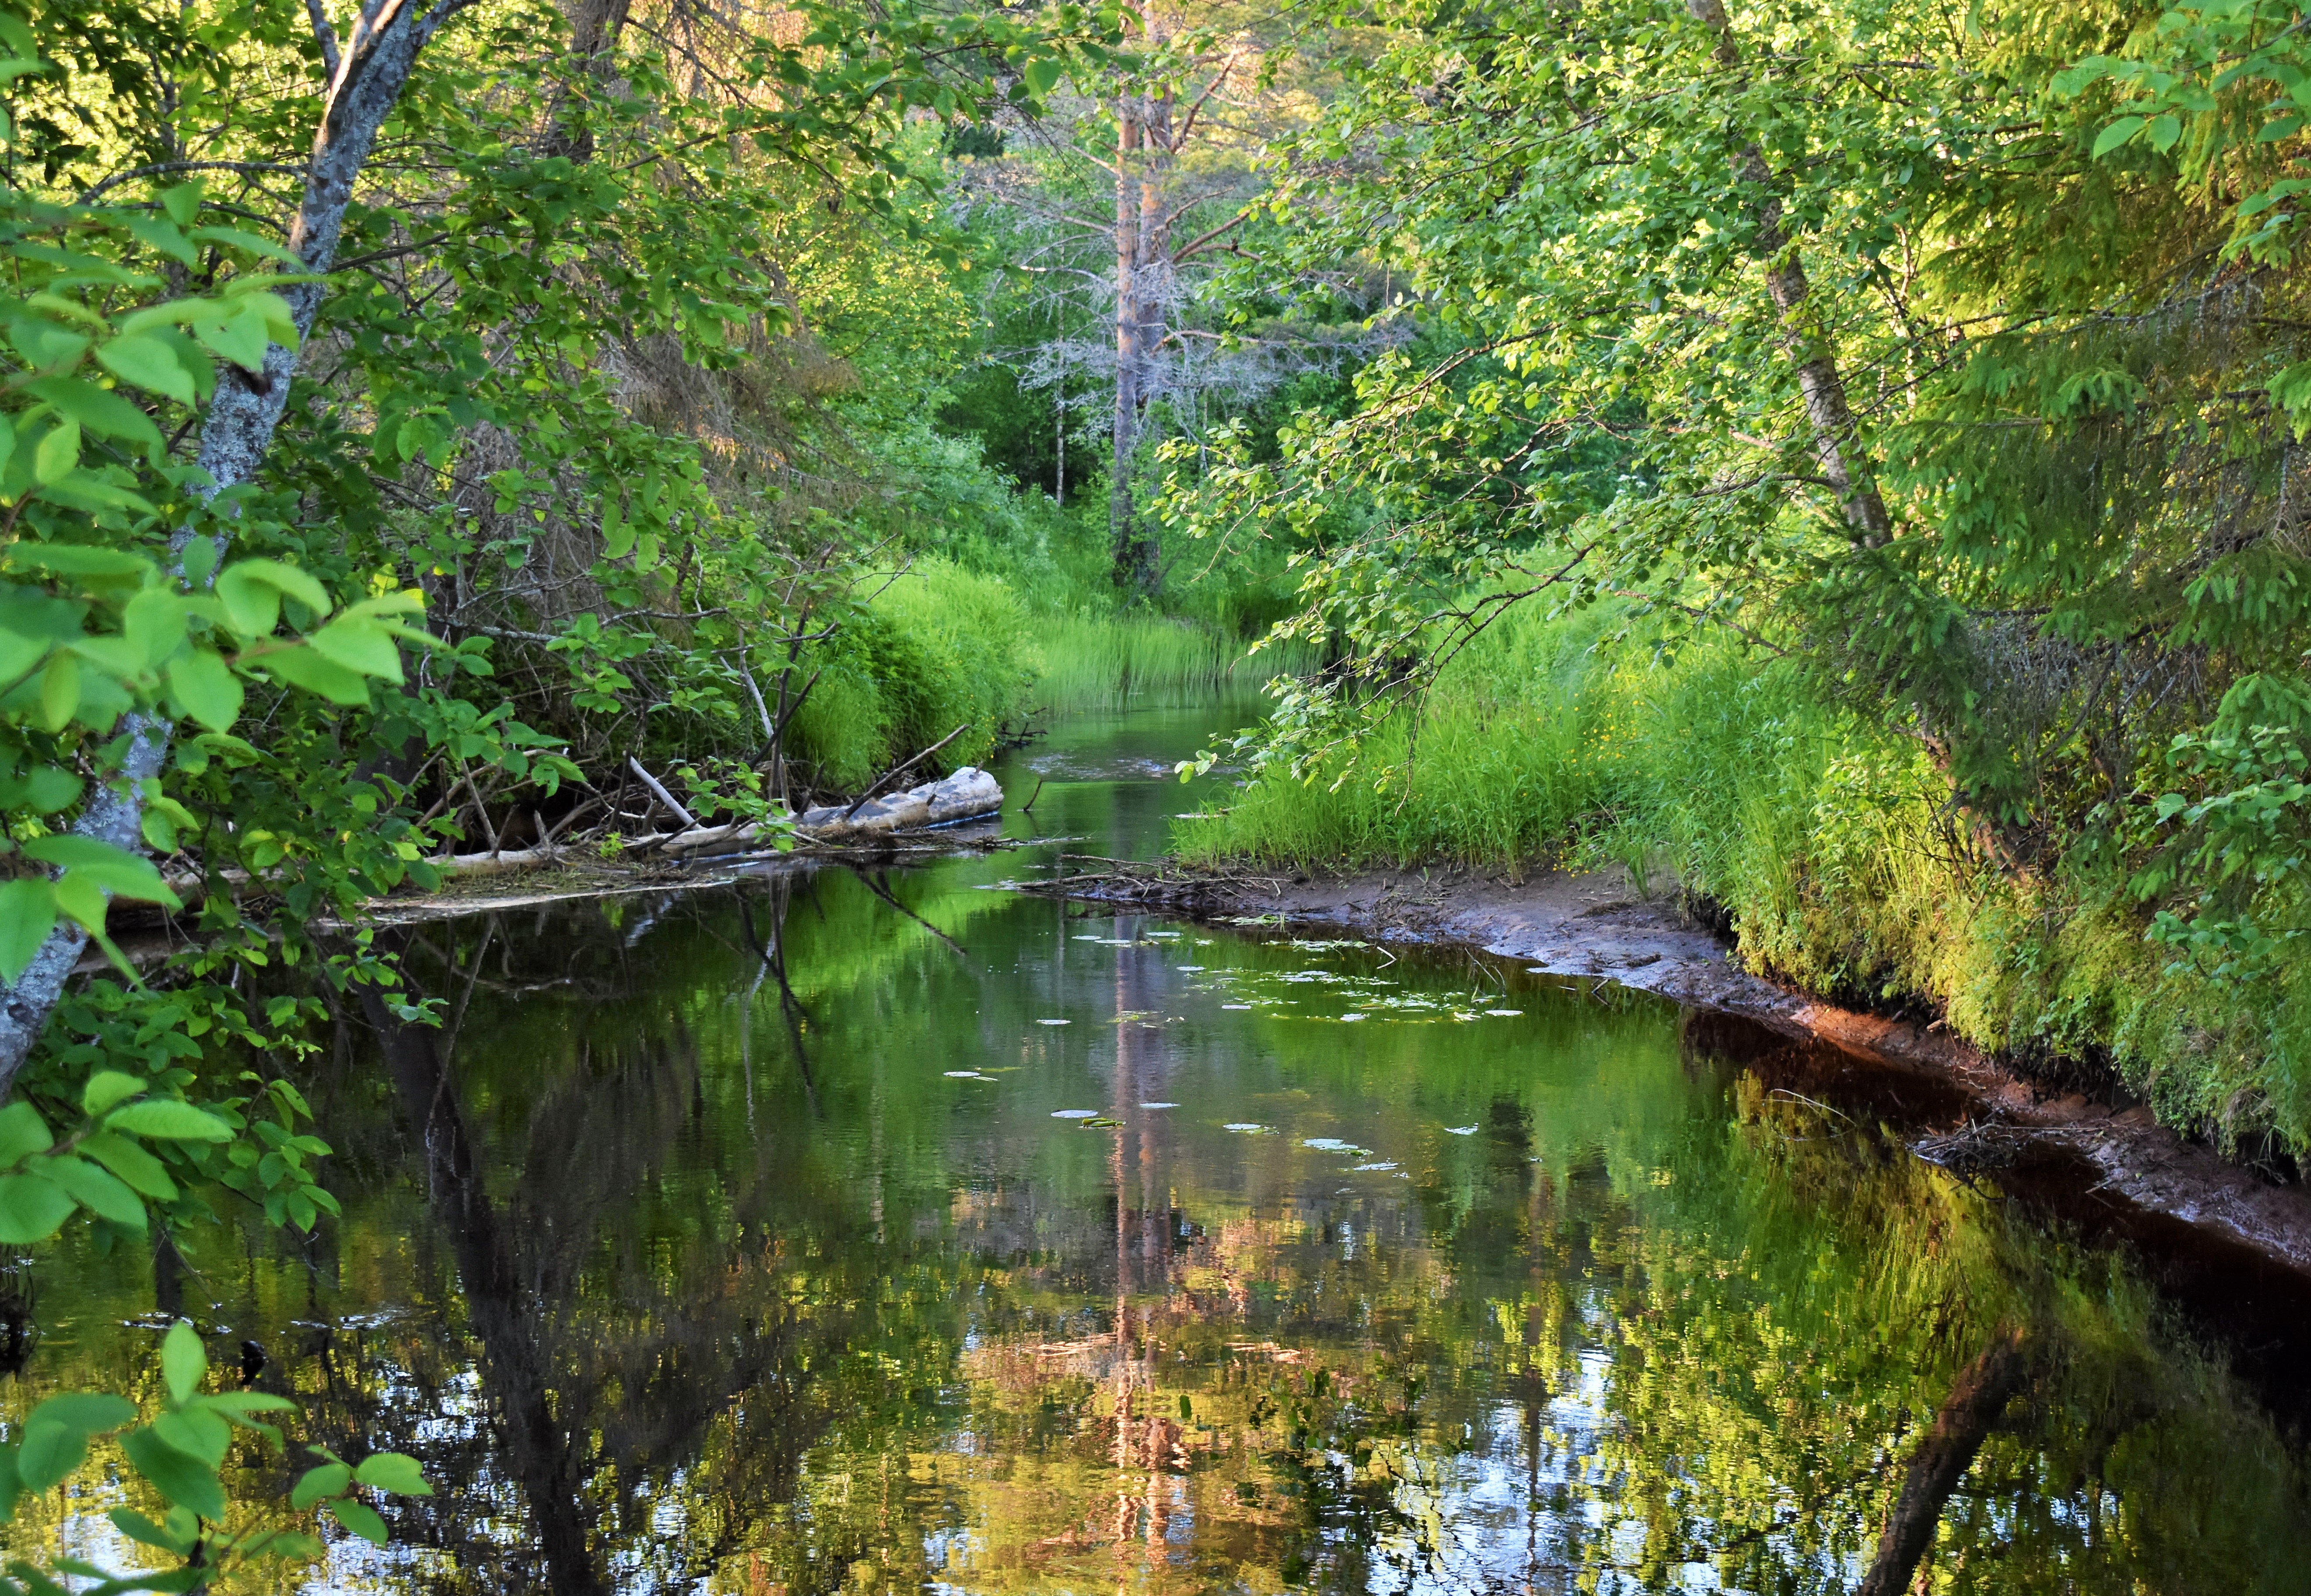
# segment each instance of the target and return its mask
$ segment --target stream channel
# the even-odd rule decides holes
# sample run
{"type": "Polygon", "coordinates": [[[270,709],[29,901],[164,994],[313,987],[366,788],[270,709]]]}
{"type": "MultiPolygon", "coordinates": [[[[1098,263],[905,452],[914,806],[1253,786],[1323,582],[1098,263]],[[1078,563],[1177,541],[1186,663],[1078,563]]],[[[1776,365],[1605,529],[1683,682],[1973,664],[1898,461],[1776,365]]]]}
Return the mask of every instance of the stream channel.
{"type": "MultiPolygon", "coordinates": [[[[641,1592],[2252,1592],[2311,1590],[2311,1495],[2303,1440],[2311,1301],[2298,1283],[2111,1211],[2073,1181],[1998,1169],[1962,1177],[1912,1157],[1905,1140],[1958,1111],[1931,1091],[1737,1023],[1477,955],[1123,916],[1001,889],[1072,853],[1151,857],[1199,795],[1167,770],[1248,704],[1079,717],[1003,763],[1008,835],[1073,841],[883,871],[769,869],[733,885],[641,891],[414,927],[407,967],[451,1014],[443,1029],[388,1047],[351,1011],[306,1079],[345,1215],[305,1244],[241,1212],[156,1258],[68,1244],[0,1280],[41,1326],[0,1398],[10,1418],[55,1390],[151,1385],[158,1327],[190,1315],[219,1365],[302,1404],[292,1435],[418,1456],[438,1494],[393,1505],[387,1549],[336,1535],[307,1591],[641,1592]]],[[[131,1565],[103,1510],[157,1505],[94,1466],[8,1531],[131,1565]]],[[[244,1443],[234,1489],[275,1512],[297,1467],[244,1443]]]]}

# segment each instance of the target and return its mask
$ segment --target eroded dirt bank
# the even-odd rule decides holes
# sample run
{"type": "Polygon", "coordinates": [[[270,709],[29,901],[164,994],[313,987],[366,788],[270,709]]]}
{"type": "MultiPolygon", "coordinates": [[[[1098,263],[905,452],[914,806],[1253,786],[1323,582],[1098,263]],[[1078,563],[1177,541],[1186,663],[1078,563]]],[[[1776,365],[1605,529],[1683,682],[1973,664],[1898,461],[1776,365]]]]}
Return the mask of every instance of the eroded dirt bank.
{"type": "Polygon", "coordinates": [[[1521,883],[1479,873],[1443,870],[1338,875],[1206,872],[1081,858],[1055,880],[1016,883],[1022,889],[1223,921],[1257,920],[1344,931],[1374,940],[1471,946],[1551,975],[1600,977],[1703,1010],[1746,1017],[1790,1037],[1827,1042],[1860,1068],[1909,1072],[1954,1085],[1963,1093],[1960,1115],[1916,1143],[1921,1154],[1957,1167],[1998,1167],[2031,1147],[2060,1149],[2080,1161],[2084,1191],[2111,1208],[2122,1203],[2184,1225],[2217,1245],[2239,1248],[2311,1278],[2311,1195],[2300,1185],[2280,1186],[2157,1124],[2147,1107],[2045,1092],[1968,1044],[1934,1028],[1841,1009],[1746,972],[1720,937],[1686,917],[1663,896],[1639,897],[1624,873],[1544,874],[1521,883]]]}

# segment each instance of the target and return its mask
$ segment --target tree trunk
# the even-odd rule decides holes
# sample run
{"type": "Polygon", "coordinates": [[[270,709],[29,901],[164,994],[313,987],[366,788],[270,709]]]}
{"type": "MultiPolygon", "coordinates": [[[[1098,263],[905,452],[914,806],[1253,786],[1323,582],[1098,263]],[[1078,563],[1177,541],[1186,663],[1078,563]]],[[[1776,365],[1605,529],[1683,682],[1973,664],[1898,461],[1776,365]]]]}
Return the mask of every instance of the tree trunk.
{"type": "Polygon", "coordinates": [[[1127,594],[1143,591],[1139,536],[1134,511],[1131,476],[1138,443],[1140,336],[1138,215],[1135,171],[1142,148],[1139,101],[1135,96],[1119,94],[1115,218],[1116,290],[1115,316],[1116,360],[1110,495],[1112,580],[1127,594]]]}
{"type": "Polygon", "coordinates": [[[1961,1371],[1927,1433],[1913,1452],[1897,1502],[1882,1533],[1878,1551],[1856,1596],[1901,1596],[1926,1550],[1931,1547],[1944,1507],[2012,1396],[2022,1388],[2029,1369],[2021,1330],[2010,1328],[2000,1331],[1989,1348],[1961,1371]]]}
{"type": "MultiPolygon", "coordinates": [[[[571,28],[571,56],[582,72],[597,87],[608,83],[610,64],[631,9],[631,0],[565,0],[562,12],[571,28]]],[[[542,150],[547,156],[563,155],[582,165],[593,153],[593,134],[580,120],[570,88],[566,84],[556,91],[542,150]]]]}
{"type": "MultiPolygon", "coordinates": [[[[1744,149],[1735,163],[1738,180],[1759,191],[1755,229],[1757,247],[1766,263],[1766,283],[1780,317],[1784,344],[1795,364],[1822,476],[1834,491],[1857,542],[1869,549],[1882,546],[1891,536],[1890,519],[1866,459],[1854,451],[1854,421],[1830,337],[1815,311],[1801,257],[1791,242],[1783,223],[1783,209],[1760,149],[1753,143],[1744,149]]],[[[1688,13],[1714,32],[1714,58],[1727,68],[1738,68],[1742,59],[1722,0],[1688,0],[1688,13]]]]}
{"type": "MultiPolygon", "coordinates": [[[[342,53],[314,11],[332,75],[300,206],[286,244],[308,273],[318,275],[330,270],[354,184],[422,50],[440,25],[472,0],[440,0],[420,16],[413,0],[381,0],[359,20],[342,53]]],[[[261,467],[282,415],[299,354],[276,343],[267,348],[258,373],[223,364],[204,424],[198,462],[211,480],[205,499],[252,480],[261,467]]],[[[0,1098],[5,1098],[89,940],[89,931],[68,918],[60,920],[24,972],[0,1000],[0,1098]]],[[[174,729],[165,722],[133,712],[119,724],[128,745],[119,772],[92,796],[72,833],[141,853],[142,783],[159,777],[174,729]]],[[[318,282],[283,288],[301,337],[310,331],[325,291],[318,282]]],[[[171,537],[171,551],[180,559],[193,533],[182,527],[171,537]]]]}
{"type": "MultiPolygon", "coordinates": [[[[1151,595],[1157,579],[1156,542],[1136,516],[1130,487],[1149,394],[1146,373],[1160,325],[1170,263],[1163,192],[1164,171],[1172,158],[1170,93],[1120,95],[1115,229],[1117,265],[1117,369],[1111,504],[1113,581],[1128,596],[1151,595]]],[[[1144,42],[1161,43],[1164,25],[1153,0],[1140,0],[1139,21],[1144,42]]]]}

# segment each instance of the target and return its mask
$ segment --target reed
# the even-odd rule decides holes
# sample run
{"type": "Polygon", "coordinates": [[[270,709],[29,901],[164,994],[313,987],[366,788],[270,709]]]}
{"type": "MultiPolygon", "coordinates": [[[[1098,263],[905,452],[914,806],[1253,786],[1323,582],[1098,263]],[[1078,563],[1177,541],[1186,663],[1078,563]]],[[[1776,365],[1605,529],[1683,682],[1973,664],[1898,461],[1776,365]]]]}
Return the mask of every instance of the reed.
{"type": "Polygon", "coordinates": [[[1251,652],[1249,645],[1214,628],[1158,616],[1077,610],[1051,614],[1036,620],[1042,667],[1035,690],[1036,702],[1054,714],[1127,705],[1184,704],[1229,688],[1256,687],[1278,674],[1297,674],[1312,668],[1312,653],[1296,646],[1251,652]]]}

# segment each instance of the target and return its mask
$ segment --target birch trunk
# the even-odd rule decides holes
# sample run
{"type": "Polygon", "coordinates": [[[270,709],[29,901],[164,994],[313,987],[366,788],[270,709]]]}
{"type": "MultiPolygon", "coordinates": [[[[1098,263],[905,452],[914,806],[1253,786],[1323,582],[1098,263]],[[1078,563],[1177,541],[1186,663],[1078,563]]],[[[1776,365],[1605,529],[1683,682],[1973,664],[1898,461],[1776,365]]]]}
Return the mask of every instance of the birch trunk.
{"type": "MultiPolygon", "coordinates": [[[[317,2],[310,8],[331,75],[299,209],[286,243],[308,273],[330,271],[353,187],[421,51],[441,25],[473,0],[439,0],[422,13],[415,0],[371,0],[341,49],[317,2]]],[[[298,351],[277,344],[269,347],[257,373],[224,364],[204,424],[198,462],[210,479],[204,500],[253,479],[263,464],[286,403],[298,351]]],[[[64,918],[0,1002],[0,1099],[5,1098],[90,938],[86,928],[64,918]]],[[[159,777],[174,728],[157,718],[133,713],[120,724],[128,746],[118,774],[96,791],[73,828],[74,834],[141,853],[144,782],[159,777]]],[[[283,291],[301,338],[310,329],[324,295],[324,284],[290,284],[283,291]]],[[[180,559],[193,533],[186,527],[171,536],[171,551],[180,559]]]]}

